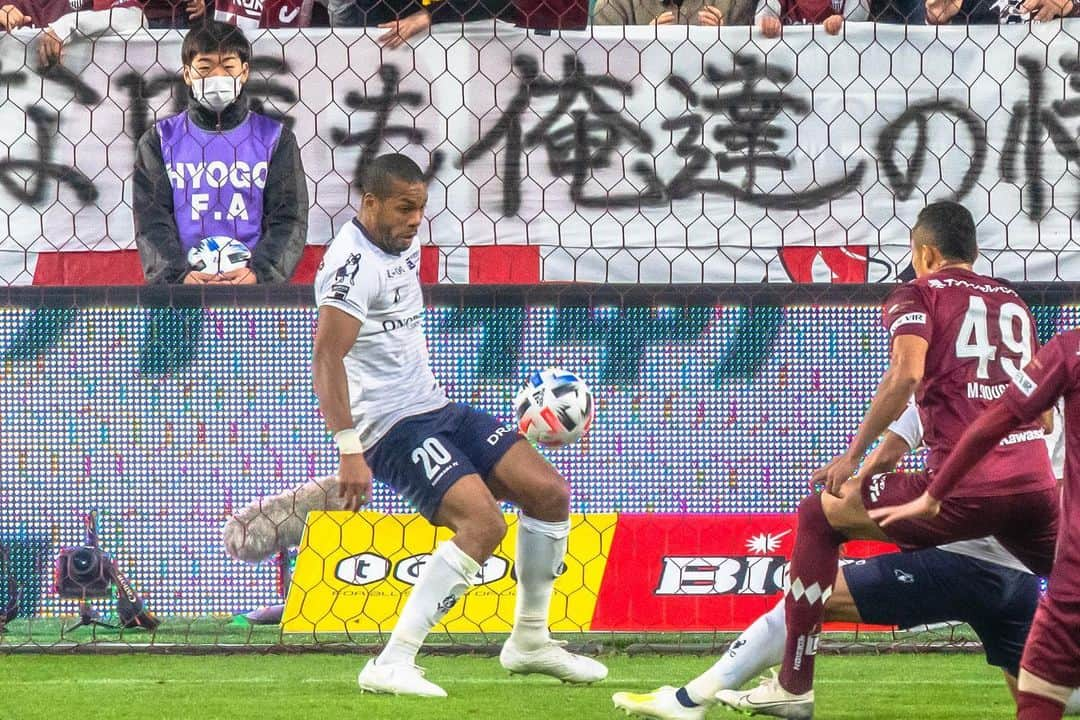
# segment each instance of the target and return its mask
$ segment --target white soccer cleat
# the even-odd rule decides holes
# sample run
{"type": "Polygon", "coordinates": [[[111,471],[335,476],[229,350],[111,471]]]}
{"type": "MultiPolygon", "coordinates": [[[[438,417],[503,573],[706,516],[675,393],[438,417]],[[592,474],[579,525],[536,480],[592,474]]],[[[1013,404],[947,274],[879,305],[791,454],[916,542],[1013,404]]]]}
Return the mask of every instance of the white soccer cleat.
{"type": "Polygon", "coordinates": [[[358,681],[361,692],[428,697],[447,697],[447,693],[439,686],[425,679],[423,669],[412,664],[403,663],[399,664],[375,665],[375,659],[370,659],[359,674],[358,681]]]}
{"type": "Polygon", "coordinates": [[[722,704],[730,708],[753,715],[764,715],[785,718],[792,720],[809,720],[813,719],[814,701],[813,689],[804,694],[793,694],[782,688],[775,674],[769,678],[762,678],[760,684],[752,690],[720,690],[715,697],[722,704]]]}
{"type": "Polygon", "coordinates": [[[571,653],[564,648],[565,642],[552,640],[539,649],[526,651],[519,649],[508,639],[500,652],[500,662],[503,668],[514,674],[542,674],[551,676],[568,683],[590,683],[600,681],[607,677],[608,669],[601,663],[591,658],[571,653]]]}
{"type": "Polygon", "coordinates": [[[665,720],[704,720],[708,708],[704,706],[690,708],[681,704],[676,697],[677,688],[669,686],[664,686],[652,692],[639,694],[627,692],[621,692],[613,694],[613,702],[616,708],[621,709],[628,715],[632,716],[665,720]]]}

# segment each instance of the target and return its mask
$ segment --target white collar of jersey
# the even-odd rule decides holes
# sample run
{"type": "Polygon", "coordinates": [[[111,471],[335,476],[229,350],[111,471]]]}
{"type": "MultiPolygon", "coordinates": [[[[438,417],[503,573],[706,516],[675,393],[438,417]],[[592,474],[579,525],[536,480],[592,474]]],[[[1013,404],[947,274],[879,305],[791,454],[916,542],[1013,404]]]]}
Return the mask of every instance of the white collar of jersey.
{"type": "Polygon", "coordinates": [[[412,244],[400,253],[392,253],[385,250],[373,241],[372,237],[369,232],[358,219],[354,215],[352,222],[366,242],[377,251],[381,253],[386,257],[392,260],[401,260],[407,251],[412,249],[412,244]]]}

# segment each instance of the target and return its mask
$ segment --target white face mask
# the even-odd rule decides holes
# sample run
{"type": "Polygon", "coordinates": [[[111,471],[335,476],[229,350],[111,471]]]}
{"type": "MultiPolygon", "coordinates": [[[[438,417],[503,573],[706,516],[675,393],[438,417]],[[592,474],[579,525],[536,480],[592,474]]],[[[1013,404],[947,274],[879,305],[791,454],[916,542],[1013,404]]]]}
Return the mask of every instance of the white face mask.
{"type": "Polygon", "coordinates": [[[206,108],[216,113],[220,113],[237,99],[241,85],[239,79],[228,75],[221,76],[199,77],[193,78],[191,88],[195,99],[206,108]]]}

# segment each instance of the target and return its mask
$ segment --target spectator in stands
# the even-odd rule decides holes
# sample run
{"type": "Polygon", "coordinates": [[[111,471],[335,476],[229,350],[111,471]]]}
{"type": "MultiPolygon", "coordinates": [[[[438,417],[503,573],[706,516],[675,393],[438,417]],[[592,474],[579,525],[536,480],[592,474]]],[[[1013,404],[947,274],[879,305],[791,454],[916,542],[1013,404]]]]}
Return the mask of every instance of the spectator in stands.
{"type": "MultiPolygon", "coordinates": [[[[1073,17],[1077,15],[1078,5],[1072,0],[924,0],[925,6],[917,9],[925,11],[925,23],[933,24],[1014,24],[1032,21],[1047,21],[1062,17],[1073,17]]],[[[921,18],[916,17],[913,22],[921,22],[921,18]]]]}
{"type": "Polygon", "coordinates": [[[191,92],[187,111],[154,124],[138,142],[133,179],[133,209],[136,241],[147,280],[152,283],[224,283],[247,284],[288,281],[305,247],[309,210],[306,180],[295,135],[282,123],[249,110],[243,87],[249,76],[250,45],[239,28],[211,19],[188,32],[182,45],[183,77],[191,92]],[[251,251],[249,266],[216,275],[193,271],[187,263],[187,252],[208,237],[236,239],[251,251]]]}
{"type": "MultiPolygon", "coordinates": [[[[77,34],[88,36],[109,32],[127,36],[142,27],[144,14],[142,4],[137,0],[12,0],[0,8],[0,29],[11,30],[24,27],[37,27],[43,30],[37,46],[38,57],[43,65],[49,65],[60,61],[64,46],[77,34]]],[[[187,17],[194,19],[204,16],[206,9],[206,0],[150,0],[154,5],[166,2],[185,2],[187,17]]]]}
{"type": "Polygon", "coordinates": [[[326,0],[332,25],[336,27],[376,27],[387,30],[377,38],[383,47],[394,48],[401,46],[409,39],[428,30],[432,24],[470,21],[496,18],[506,20],[512,19],[514,15],[512,0],[439,0],[426,7],[418,0],[326,0]]]}
{"type": "Polygon", "coordinates": [[[208,4],[212,6],[213,0],[180,0],[143,0],[143,10],[148,26],[152,28],[185,28],[191,26],[194,22],[207,16],[208,4]]]}
{"type": "Polygon", "coordinates": [[[749,25],[753,23],[754,9],[754,0],[598,0],[592,21],[597,25],[693,25],[710,26],[733,25],[749,25]]]}
{"type": "Polygon", "coordinates": [[[823,24],[828,33],[838,34],[845,20],[866,21],[869,17],[868,0],[761,0],[756,13],[756,23],[764,35],[771,38],[780,37],[783,25],[804,24],[823,24]]]}
{"type": "Polygon", "coordinates": [[[315,8],[322,8],[321,4],[305,0],[215,0],[214,5],[214,19],[245,29],[291,28],[311,27],[315,8]]]}

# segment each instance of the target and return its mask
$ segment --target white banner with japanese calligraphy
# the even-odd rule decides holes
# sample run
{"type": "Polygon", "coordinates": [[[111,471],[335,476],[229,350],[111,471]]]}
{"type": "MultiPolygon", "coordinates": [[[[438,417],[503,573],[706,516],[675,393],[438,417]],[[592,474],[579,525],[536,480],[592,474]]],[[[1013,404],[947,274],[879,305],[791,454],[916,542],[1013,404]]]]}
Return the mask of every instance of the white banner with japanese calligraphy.
{"type": "MultiPolygon", "coordinates": [[[[1070,21],[1035,25],[931,28],[850,24],[841,38],[807,27],[788,28],[781,40],[768,41],[749,28],[613,27],[544,36],[489,22],[437,31],[408,48],[384,51],[364,31],[262,31],[256,39],[249,95],[262,110],[287,116],[300,143],[311,196],[310,244],[324,244],[353,213],[358,196],[350,187],[362,159],[395,149],[406,153],[434,171],[424,240],[439,247],[439,282],[470,282],[476,246],[528,246],[543,281],[664,282],[891,281],[906,264],[908,229],[926,201],[957,196],[977,217],[986,270],[1016,280],[1080,280],[1080,258],[1072,238],[1080,202],[1076,117],[1080,115],[1079,26],[1070,21]]],[[[66,51],[63,69],[38,74],[34,33],[21,31],[0,37],[0,212],[0,283],[30,283],[39,253],[133,248],[129,181],[136,138],[156,119],[175,113],[186,89],[178,81],[181,33],[143,30],[133,37],[75,41],[66,51]]]]}

